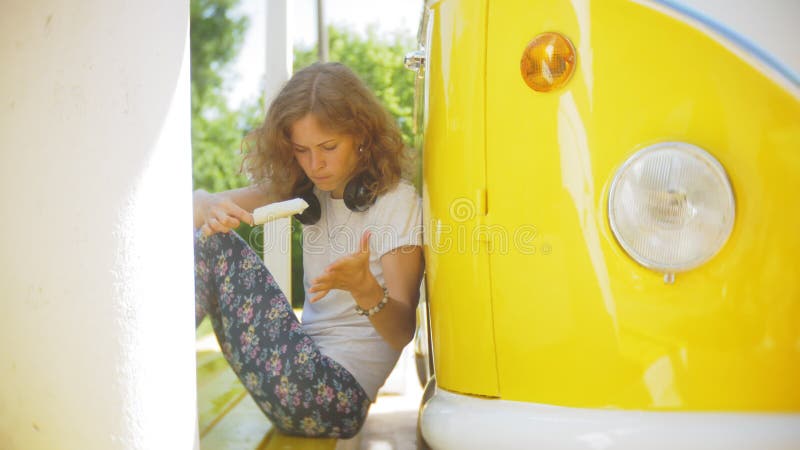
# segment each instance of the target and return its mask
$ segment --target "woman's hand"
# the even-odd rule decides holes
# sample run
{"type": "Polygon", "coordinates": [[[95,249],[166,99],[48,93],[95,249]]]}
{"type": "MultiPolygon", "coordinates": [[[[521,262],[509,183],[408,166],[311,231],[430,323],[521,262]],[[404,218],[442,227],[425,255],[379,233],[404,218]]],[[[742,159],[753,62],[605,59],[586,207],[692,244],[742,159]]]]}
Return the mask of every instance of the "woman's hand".
{"type": "MultiPolygon", "coordinates": [[[[323,274],[312,280],[309,292],[316,295],[309,300],[313,303],[324,297],[330,290],[335,289],[350,291],[357,303],[372,301],[376,302],[380,300],[382,295],[382,289],[369,269],[369,260],[370,254],[369,245],[370,231],[364,231],[357,252],[339,259],[326,268],[323,274]]],[[[365,309],[375,305],[362,305],[365,309]]]]}
{"type": "Polygon", "coordinates": [[[193,195],[194,221],[194,227],[199,229],[207,236],[217,233],[226,233],[238,227],[242,221],[253,225],[253,219],[252,214],[238,206],[237,204],[224,195],[209,193],[203,190],[196,190],[193,195]]]}
{"type": "MultiPolygon", "coordinates": [[[[381,311],[369,317],[370,322],[391,347],[399,351],[413,338],[416,318],[415,314],[424,265],[422,247],[413,245],[396,248],[380,257],[389,298],[381,311]]],[[[350,291],[357,304],[363,309],[368,310],[383,300],[384,291],[369,269],[369,230],[362,235],[358,252],[339,259],[325,269],[323,274],[311,281],[310,294],[315,296],[309,300],[315,302],[322,298],[332,289],[338,289],[350,291]]]]}

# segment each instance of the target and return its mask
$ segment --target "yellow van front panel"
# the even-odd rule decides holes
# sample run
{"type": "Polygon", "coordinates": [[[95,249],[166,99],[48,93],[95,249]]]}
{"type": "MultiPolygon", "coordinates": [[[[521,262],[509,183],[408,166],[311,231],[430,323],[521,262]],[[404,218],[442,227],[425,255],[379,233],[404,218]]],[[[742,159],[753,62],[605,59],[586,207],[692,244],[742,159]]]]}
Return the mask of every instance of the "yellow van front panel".
{"type": "Polygon", "coordinates": [[[435,370],[438,386],[452,391],[487,396],[497,395],[497,383],[489,280],[488,256],[484,248],[472,245],[470,238],[483,216],[483,194],[485,186],[484,82],[485,50],[485,3],[481,1],[462,2],[446,0],[430,4],[428,56],[426,71],[428,109],[424,126],[423,198],[426,232],[425,237],[426,279],[430,311],[435,370]]]}
{"type": "Polygon", "coordinates": [[[490,260],[499,388],[503,399],[581,407],[614,407],[657,410],[800,411],[800,210],[797,196],[800,191],[800,111],[796,85],[776,80],[682,19],[631,1],[527,1],[498,0],[489,2],[487,42],[487,225],[493,229],[490,260]],[[663,275],[640,267],[620,248],[608,226],[607,197],[612,178],[625,159],[646,145],[667,140],[684,141],[706,149],[720,161],[730,177],[736,199],[736,220],[731,238],[719,254],[697,269],[678,274],[674,284],[664,284],[663,275]],[[576,74],[562,90],[545,94],[530,90],[520,76],[519,62],[526,44],[541,32],[559,31],[573,41],[578,53],[576,74]]]}

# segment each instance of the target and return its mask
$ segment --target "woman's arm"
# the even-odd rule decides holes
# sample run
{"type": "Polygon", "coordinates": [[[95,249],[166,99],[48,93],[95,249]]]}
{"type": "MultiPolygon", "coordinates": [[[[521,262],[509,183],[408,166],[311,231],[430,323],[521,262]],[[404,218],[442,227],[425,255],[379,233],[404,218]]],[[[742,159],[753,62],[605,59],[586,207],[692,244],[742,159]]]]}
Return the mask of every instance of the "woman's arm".
{"type": "Polygon", "coordinates": [[[204,234],[209,235],[219,232],[228,232],[239,226],[241,221],[251,224],[253,223],[252,211],[257,208],[269,202],[269,196],[264,188],[260,186],[249,186],[247,187],[216,193],[210,193],[201,189],[195,191],[193,195],[194,219],[194,227],[202,230],[204,234]]]}
{"type": "MultiPolygon", "coordinates": [[[[419,290],[424,268],[421,246],[404,246],[385,253],[380,259],[389,300],[381,310],[370,317],[371,322],[378,332],[394,349],[401,350],[413,337],[415,325],[415,311],[419,297],[419,290]]],[[[357,252],[339,259],[326,268],[325,272],[311,282],[310,293],[317,294],[309,301],[314,302],[322,298],[332,289],[340,289],[349,291],[358,305],[364,310],[368,310],[378,304],[384,297],[383,289],[369,269],[369,242],[370,232],[366,231],[363,235],[357,252]]]]}
{"type": "MultiPolygon", "coordinates": [[[[371,322],[378,332],[393,348],[400,350],[413,339],[416,322],[416,308],[418,303],[420,286],[423,274],[424,264],[421,246],[407,246],[395,249],[382,256],[380,260],[389,300],[382,310],[370,317],[371,322]]],[[[373,287],[373,291],[357,301],[365,309],[376,305],[383,297],[382,289],[375,280],[377,290],[373,287]]]]}

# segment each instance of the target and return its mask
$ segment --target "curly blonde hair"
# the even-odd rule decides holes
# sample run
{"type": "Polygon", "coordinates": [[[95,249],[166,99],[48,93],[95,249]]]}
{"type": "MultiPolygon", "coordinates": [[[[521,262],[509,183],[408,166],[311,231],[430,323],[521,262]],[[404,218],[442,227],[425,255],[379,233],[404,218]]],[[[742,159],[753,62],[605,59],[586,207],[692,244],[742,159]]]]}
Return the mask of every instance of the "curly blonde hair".
{"type": "Polygon", "coordinates": [[[285,85],[271,104],[262,125],[249,134],[243,141],[244,160],[242,165],[254,183],[266,187],[268,193],[277,200],[284,200],[298,196],[311,187],[311,182],[295,159],[291,139],[291,128],[294,123],[308,114],[313,114],[322,126],[334,132],[351,135],[363,150],[357,153],[359,159],[355,175],[365,174],[367,179],[374,180],[367,187],[374,196],[379,196],[395,187],[408,168],[409,158],[399,130],[393,118],[359,77],[342,63],[316,63],[295,73],[285,85]]]}

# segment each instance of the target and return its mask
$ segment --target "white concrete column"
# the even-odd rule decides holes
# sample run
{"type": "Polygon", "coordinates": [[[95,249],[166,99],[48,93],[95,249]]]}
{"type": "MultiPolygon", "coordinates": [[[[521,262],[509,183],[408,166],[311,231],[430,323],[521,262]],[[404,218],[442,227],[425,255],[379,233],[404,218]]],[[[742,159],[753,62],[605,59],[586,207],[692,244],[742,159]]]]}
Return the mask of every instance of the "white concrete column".
{"type": "Polygon", "coordinates": [[[0,18],[0,305],[0,449],[187,449],[197,447],[195,381],[192,253],[188,1],[127,0],[4,0],[0,18]]]}
{"type": "Polygon", "coordinates": [[[267,2],[266,15],[266,62],[265,85],[266,100],[268,104],[291,75],[293,60],[293,46],[291,28],[291,6],[288,0],[263,0],[267,2]]]}
{"type": "MultiPolygon", "coordinates": [[[[290,4],[285,0],[264,0],[267,2],[266,49],[265,97],[268,106],[292,74],[293,48],[291,30],[291,17],[290,4]]],[[[264,259],[274,279],[286,296],[291,300],[291,219],[285,218],[269,222],[264,225],[264,259]]]]}

